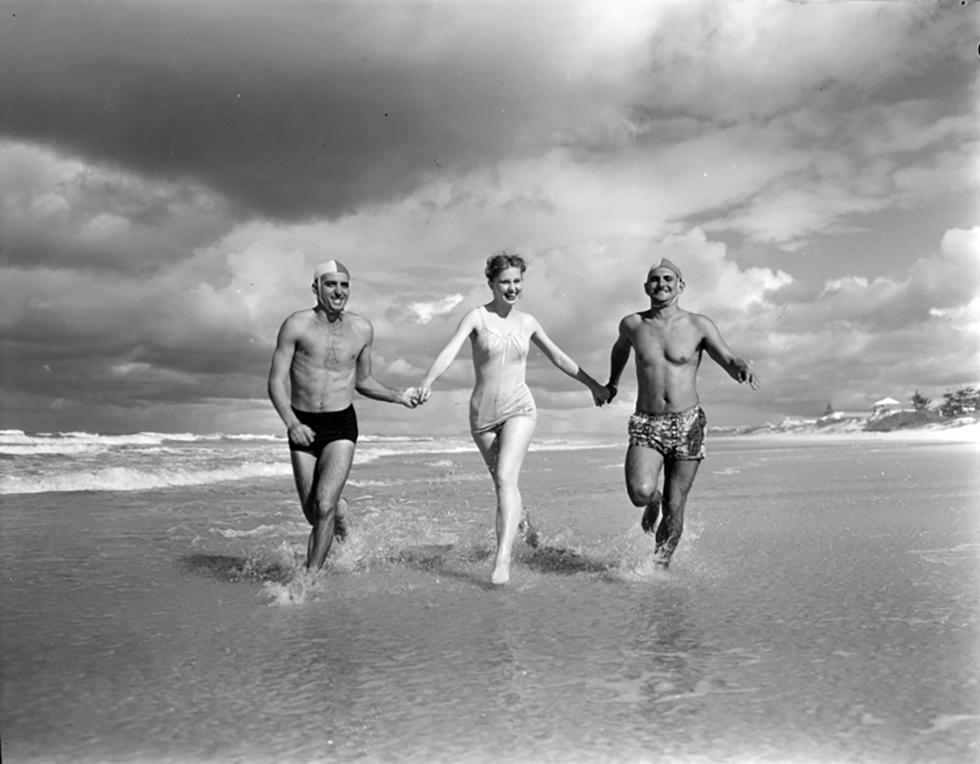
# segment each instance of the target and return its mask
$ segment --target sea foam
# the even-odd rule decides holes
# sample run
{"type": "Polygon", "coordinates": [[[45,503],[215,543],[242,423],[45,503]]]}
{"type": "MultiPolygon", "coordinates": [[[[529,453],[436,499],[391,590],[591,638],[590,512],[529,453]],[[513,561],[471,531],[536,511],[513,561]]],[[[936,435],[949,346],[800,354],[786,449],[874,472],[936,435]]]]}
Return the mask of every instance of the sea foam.
{"type": "Polygon", "coordinates": [[[28,494],[48,492],[87,491],[131,491],[206,484],[259,477],[289,476],[292,472],[288,461],[280,464],[244,463],[239,466],[200,470],[186,469],[155,469],[123,467],[112,467],[44,475],[0,475],[0,494],[28,494]]]}

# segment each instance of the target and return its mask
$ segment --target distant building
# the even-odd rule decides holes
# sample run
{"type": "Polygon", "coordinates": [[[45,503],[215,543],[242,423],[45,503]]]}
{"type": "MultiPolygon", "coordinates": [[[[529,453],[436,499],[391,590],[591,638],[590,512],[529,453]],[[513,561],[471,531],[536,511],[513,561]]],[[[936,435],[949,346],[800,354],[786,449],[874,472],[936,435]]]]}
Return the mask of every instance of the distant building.
{"type": "Polygon", "coordinates": [[[868,416],[867,412],[847,411],[835,411],[820,417],[816,421],[821,424],[828,423],[845,421],[846,420],[866,420],[868,416]]]}
{"type": "Polygon", "coordinates": [[[877,418],[901,411],[902,407],[901,402],[890,397],[886,397],[872,404],[872,409],[871,418],[877,418]]]}

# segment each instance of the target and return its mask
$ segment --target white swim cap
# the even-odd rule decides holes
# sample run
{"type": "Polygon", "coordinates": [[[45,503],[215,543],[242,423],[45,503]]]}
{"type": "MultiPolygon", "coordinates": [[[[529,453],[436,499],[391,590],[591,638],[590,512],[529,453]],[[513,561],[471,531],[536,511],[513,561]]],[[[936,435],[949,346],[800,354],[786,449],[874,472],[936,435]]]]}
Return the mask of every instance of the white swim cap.
{"type": "Polygon", "coordinates": [[[350,273],[346,266],[337,260],[331,259],[316,266],[314,270],[314,281],[318,281],[324,275],[332,273],[343,273],[350,279],[350,273]]]}
{"type": "Polygon", "coordinates": [[[679,267],[674,264],[673,262],[666,258],[662,258],[659,264],[653,266],[648,270],[648,275],[658,268],[663,268],[668,269],[674,272],[679,280],[683,282],[683,277],[679,267]]]}

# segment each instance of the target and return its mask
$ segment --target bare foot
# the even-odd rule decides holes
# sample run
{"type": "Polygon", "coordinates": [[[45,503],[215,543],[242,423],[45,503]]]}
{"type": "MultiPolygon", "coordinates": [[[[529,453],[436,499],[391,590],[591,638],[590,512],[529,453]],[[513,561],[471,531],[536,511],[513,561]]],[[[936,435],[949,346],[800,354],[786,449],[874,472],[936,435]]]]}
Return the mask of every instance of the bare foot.
{"type": "Polygon", "coordinates": [[[509,583],[510,573],[509,568],[510,562],[509,560],[503,561],[499,559],[496,563],[491,576],[491,583],[495,585],[503,585],[509,583]]]}
{"type": "Polygon", "coordinates": [[[334,523],[334,535],[337,540],[341,542],[346,540],[348,533],[346,518],[348,503],[344,498],[339,498],[334,523]]]}
{"type": "Polygon", "coordinates": [[[660,508],[662,497],[659,491],[654,493],[644,511],[641,521],[641,528],[646,533],[653,533],[660,512],[660,508]]]}
{"type": "Polygon", "coordinates": [[[665,569],[669,566],[675,547],[668,543],[658,543],[655,548],[653,558],[653,562],[657,565],[665,569]]]}
{"type": "Polygon", "coordinates": [[[536,528],[532,525],[529,513],[525,513],[519,522],[518,530],[526,544],[533,548],[538,548],[540,541],[539,533],[536,528]]]}

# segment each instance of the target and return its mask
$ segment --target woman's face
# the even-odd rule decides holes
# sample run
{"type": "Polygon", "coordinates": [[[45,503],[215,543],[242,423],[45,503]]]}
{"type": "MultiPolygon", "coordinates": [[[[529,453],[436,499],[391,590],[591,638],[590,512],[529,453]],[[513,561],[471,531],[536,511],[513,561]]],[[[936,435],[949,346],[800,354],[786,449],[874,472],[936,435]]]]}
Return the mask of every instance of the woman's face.
{"type": "Polygon", "coordinates": [[[523,285],[523,276],[519,267],[509,267],[496,275],[489,283],[495,299],[499,300],[507,304],[515,304],[521,293],[523,285]]]}

